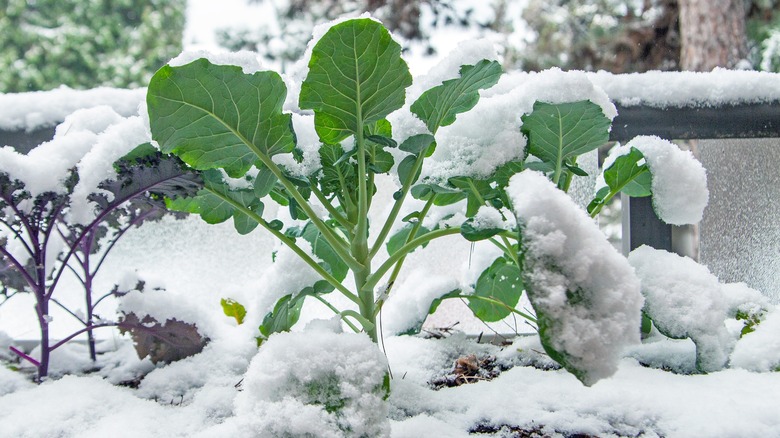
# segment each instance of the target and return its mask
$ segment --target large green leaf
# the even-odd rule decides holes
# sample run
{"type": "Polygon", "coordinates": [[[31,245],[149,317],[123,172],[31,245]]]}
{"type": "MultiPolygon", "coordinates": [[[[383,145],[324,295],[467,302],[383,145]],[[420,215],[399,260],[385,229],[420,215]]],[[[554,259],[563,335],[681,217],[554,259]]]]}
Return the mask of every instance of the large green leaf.
{"type": "Polygon", "coordinates": [[[609,137],[610,120],[605,116],[599,106],[589,101],[580,101],[575,103],[552,104],[541,102],[535,102],[532,113],[522,116],[523,125],[521,129],[528,139],[529,153],[537,157],[544,162],[551,164],[556,168],[564,167],[564,161],[595,149],[607,142],[609,137]]]}
{"type": "Polygon", "coordinates": [[[496,84],[502,72],[500,64],[495,61],[483,60],[474,65],[463,65],[460,69],[460,78],[453,79],[445,81],[440,85],[426,91],[410,107],[411,111],[425,123],[431,133],[436,133],[439,127],[452,124],[455,120],[457,114],[465,112],[473,108],[479,100],[479,90],[489,88],[496,84]]]}
{"type": "Polygon", "coordinates": [[[345,21],[332,27],[314,46],[309,64],[309,72],[301,88],[299,106],[303,109],[312,109],[315,113],[315,128],[322,142],[330,144],[339,142],[350,135],[355,134],[365,125],[381,120],[404,104],[405,98],[405,88],[412,84],[412,79],[406,63],[400,56],[401,48],[379,22],[365,18],[345,21]]]}
{"type": "Polygon", "coordinates": [[[480,320],[487,322],[499,321],[512,313],[512,309],[516,306],[524,289],[521,270],[514,264],[500,256],[492,265],[482,273],[476,283],[472,297],[468,299],[468,306],[480,320]]]}
{"type": "Polygon", "coordinates": [[[163,66],[152,78],[147,93],[147,100],[152,136],[159,144],[164,153],[174,153],[188,164],[198,169],[222,168],[232,177],[242,177],[252,165],[258,163],[258,157],[292,152],[295,146],[295,137],[292,131],[291,115],[281,113],[286,94],[286,88],[280,76],[273,72],[258,72],[250,75],[243,73],[240,67],[215,65],[204,59],[200,59],[180,67],[163,66]]]}

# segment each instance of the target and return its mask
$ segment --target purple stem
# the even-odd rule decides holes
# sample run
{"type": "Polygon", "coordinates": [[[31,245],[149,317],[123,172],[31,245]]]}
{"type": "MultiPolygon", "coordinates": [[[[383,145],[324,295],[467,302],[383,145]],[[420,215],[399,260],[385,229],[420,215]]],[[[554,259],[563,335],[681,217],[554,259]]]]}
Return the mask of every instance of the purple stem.
{"type": "Polygon", "coordinates": [[[36,360],[23,352],[12,346],[8,347],[11,351],[32,364],[36,367],[40,367],[41,363],[36,360]]]}

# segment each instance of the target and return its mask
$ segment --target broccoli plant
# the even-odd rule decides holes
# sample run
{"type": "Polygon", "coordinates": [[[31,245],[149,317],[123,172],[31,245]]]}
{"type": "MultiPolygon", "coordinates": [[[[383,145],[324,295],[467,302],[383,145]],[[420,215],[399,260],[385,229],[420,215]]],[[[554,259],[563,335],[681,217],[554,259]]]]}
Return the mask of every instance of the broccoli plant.
{"type": "MultiPolygon", "coordinates": [[[[599,105],[587,100],[549,103],[540,100],[522,118],[522,131],[529,145],[486,177],[463,175],[442,180],[420,179],[424,161],[436,152],[439,129],[455,122],[459,114],[472,110],[480,100],[480,91],[496,85],[502,73],[498,62],[485,60],[460,67],[460,75],[426,91],[408,107],[427,130],[397,141],[387,116],[403,108],[412,79],[398,44],[381,24],[365,17],[334,24],[312,48],[308,74],[300,86],[298,105],[302,113],[311,112],[318,142],[316,170],[300,164],[312,158],[298,148],[296,114],[283,112],[287,89],[279,74],[269,71],[246,73],[238,66],[212,64],[206,59],[159,69],[149,84],[147,100],[152,135],[164,153],[173,153],[199,172],[205,184],[197,195],[168,201],[169,208],[198,214],[210,224],[231,220],[241,235],[263,227],[319,274],[319,280],[279,299],[260,324],[260,344],[272,334],[288,330],[297,322],[305,298],[318,300],[338,315],[352,330],[366,332],[373,342],[378,342],[377,318],[392,290],[408,254],[436,239],[459,235],[472,242],[487,241],[502,252],[478,278],[471,291],[453,290],[432,301],[431,312],[446,298],[464,298],[478,319],[495,322],[513,313],[536,323],[547,352],[588,385],[614,371],[614,366],[588,371],[593,362],[614,360],[623,344],[639,337],[641,299],[638,283],[626,260],[608,244],[584,210],[573,213],[584,225],[572,224],[573,238],[588,236],[610,262],[598,268],[616,287],[581,279],[570,269],[575,260],[562,263],[540,252],[534,229],[536,222],[557,223],[526,208],[521,180],[545,193],[567,191],[575,177],[588,175],[577,164],[578,157],[607,142],[611,122],[599,105]],[[369,213],[380,194],[375,179],[385,173],[398,178],[388,215],[378,224],[368,224],[369,213]],[[464,202],[466,220],[423,226],[433,208],[464,202]],[[262,217],[268,201],[287,207],[294,224],[262,217]],[[573,320],[586,323],[592,316],[598,326],[583,331],[584,339],[561,339],[573,320]],[[354,304],[354,309],[338,309],[326,297],[336,290],[354,304]],[[535,316],[515,308],[523,292],[529,294],[535,316]],[[403,206],[411,198],[423,201],[421,208],[401,218],[403,206]],[[608,304],[598,298],[605,293],[611,303],[625,302],[605,314],[608,304]],[[550,185],[538,185],[534,178],[517,175],[541,174],[550,185]],[[565,299],[552,307],[550,295],[557,290],[565,299]],[[540,280],[546,277],[560,279],[557,289],[540,280]],[[587,350],[606,352],[606,357],[594,359],[587,350]],[[615,338],[602,339],[606,330],[615,338]],[[624,273],[629,282],[616,281],[624,273]]],[[[601,205],[617,193],[645,183],[642,169],[625,175],[623,159],[607,178],[607,191],[600,190],[590,210],[596,216],[601,205]]],[[[241,322],[246,311],[237,302],[223,301],[223,311],[241,322]]],[[[583,250],[571,245],[561,252],[583,250]]],[[[573,203],[560,208],[579,210],[573,203]]]]}
{"type": "Polygon", "coordinates": [[[96,205],[95,218],[83,225],[70,220],[69,212],[75,187],[80,178],[76,168],[70,170],[66,179],[58,191],[46,191],[33,195],[20,177],[0,171],[0,254],[4,288],[33,293],[35,297],[37,319],[40,329],[41,359],[35,359],[18,350],[13,351],[37,367],[38,381],[47,378],[51,352],[75,337],[84,333],[88,334],[90,357],[95,360],[94,329],[119,324],[97,317],[95,307],[116,290],[100,295],[94,290],[92,281],[115,243],[127,230],[161,214],[164,209],[164,198],[195,192],[200,185],[200,179],[177,159],[163,156],[147,143],[139,147],[124,159],[116,163],[117,178],[100,183],[97,192],[88,196],[96,205]],[[72,270],[85,289],[86,315],[81,315],[60,303],[56,294],[57,287],[66,270],[72,270]],[[52,305],[58,305],[83,323],[84,327],[52,345],[49,334],[50,310],[52,305]]]}

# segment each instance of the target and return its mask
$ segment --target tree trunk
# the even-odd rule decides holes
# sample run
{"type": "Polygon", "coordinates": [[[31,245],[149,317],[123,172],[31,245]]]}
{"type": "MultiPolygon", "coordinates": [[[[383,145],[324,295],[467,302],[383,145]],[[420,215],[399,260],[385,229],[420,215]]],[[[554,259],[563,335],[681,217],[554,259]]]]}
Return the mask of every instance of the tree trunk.
{"type": "Polygon", "coordinates": [[[408,39],[420,39],[422,35],[420,27],[420,0],[367,0],[366,6],[366,10],[376,14],[391,31],[396,32],[408,39]]]}
{"type": "Polygon", "coordinates": [[[680,0],[680,26],[682,42],[681,55],[681,66],[683,70],[698,71],[709,71],[716,67],[733,68],[747,55],[747,48],[745,30],[745,9],[744,0],[680,0]]]}

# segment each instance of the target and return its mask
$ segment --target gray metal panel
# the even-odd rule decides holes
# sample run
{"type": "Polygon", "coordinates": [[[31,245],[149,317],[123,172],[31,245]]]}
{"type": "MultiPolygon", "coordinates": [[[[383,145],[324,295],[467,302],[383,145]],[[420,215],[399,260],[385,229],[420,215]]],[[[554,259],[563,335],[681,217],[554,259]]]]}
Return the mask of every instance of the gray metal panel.
{"type": "Polygon", "coordinates": [[[667,139],[765,138],[780,137],[780,102],[771,102],[716,106],[710,106],[657,108],[645,106],[623,106],[617,105],[618,115],[614,120],[609,140],[625,142],[638,135],[655,135],[667,139]]]}
{"type": "Polygon", "coordinates": [[[672,226],[661,221],[656,215],[652,206],[652,201],[651,197],[633,198],[621,193],[622,213],[622,251],[626,256],[632,250],[642,245],[648,245],[658,249],[672,251],[672,226]]]}
{"type": "Polygon", "coordinates": [[[12,146],[18,151],[25,154],[37,146],[41,143],[52,139],[56,130],[53,126],[49,128],[44,128],[30,132],[23,131],[6,131],[0,130],[0,147],[6,146],[12,146]]]}

